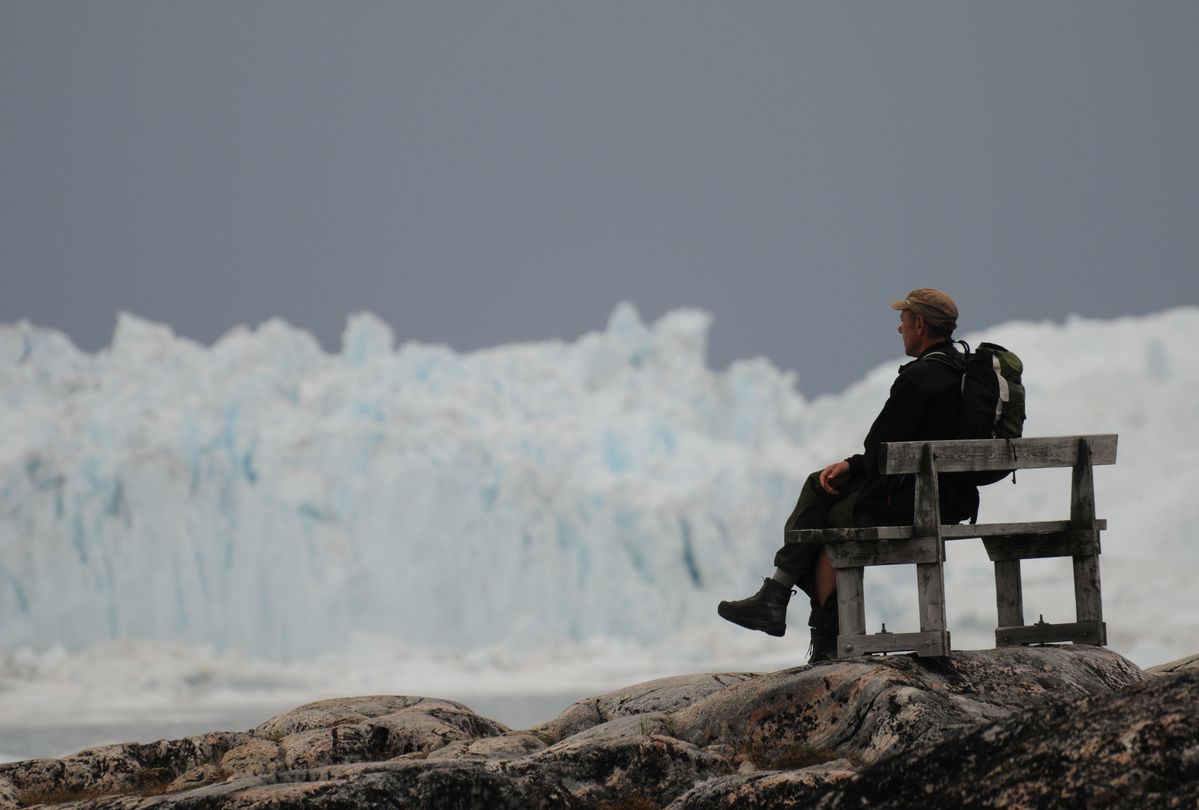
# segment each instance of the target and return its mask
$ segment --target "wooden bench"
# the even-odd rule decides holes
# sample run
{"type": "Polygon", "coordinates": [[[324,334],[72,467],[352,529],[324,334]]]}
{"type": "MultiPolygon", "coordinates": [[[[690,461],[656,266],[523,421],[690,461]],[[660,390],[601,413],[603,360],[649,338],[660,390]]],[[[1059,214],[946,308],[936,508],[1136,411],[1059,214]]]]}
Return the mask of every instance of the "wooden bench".
{"type": "Polygon", "coordinates": [[[887,475],[916,474],[913,526],[813,529],[790,531],[787,541],[824,545],[836,573],[839,619],[838,658],[908,650],[922,656],[944,656],[950,652],[950,634],[946,624],[944,576],[945,541],[980,537],[995,568],[997,612],[996,646],[1065,642],[1106,645],[1106,629],[1102,614],[1099,568],[1100,534],[1107,521],[1096,519],[1092,465],[1116,463],[1116,434],[1063,437],[888,443],[881,446],[880,471],[887,475]],[[1031,469],[1073,467],[1070,515],[1069,520],[941,525],[937,473],[1031,469]],[[916,564],[920,632],[866,634],[863,586],[865,566],[916,564]],[[1072,556],[1077,621],[1063,624],[1024,623],[1020,560],[1072,556]]]}

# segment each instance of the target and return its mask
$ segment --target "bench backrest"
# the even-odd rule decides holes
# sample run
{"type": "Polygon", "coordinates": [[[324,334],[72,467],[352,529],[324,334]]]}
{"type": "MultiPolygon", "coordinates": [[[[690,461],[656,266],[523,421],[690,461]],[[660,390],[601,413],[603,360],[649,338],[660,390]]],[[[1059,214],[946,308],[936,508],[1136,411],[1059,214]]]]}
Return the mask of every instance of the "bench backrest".
{"type": "Polygon", "coordinates": [[[935,456],[937,473],[1068,467],[1074,467],[1082,461],[1095,465],[1110,465],[1116,462],[1117,434],[1005,439],[919,441],[882,444],[880,448],[880,472],[888,475],[917,473],[921,472],[924,447],[929,446],[935,456]],[[1090,459],[1080,458],[1080,454],[1088,451],[1090,459]]]}

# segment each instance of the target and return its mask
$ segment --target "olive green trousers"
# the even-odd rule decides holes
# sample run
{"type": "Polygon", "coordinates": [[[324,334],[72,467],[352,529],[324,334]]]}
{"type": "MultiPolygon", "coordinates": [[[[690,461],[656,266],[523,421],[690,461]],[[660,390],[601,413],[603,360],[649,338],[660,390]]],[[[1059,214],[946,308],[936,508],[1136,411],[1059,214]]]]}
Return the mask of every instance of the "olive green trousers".
{"type": "Polygon", "coordinates": [[[797,586],[809,596],[814,609],[819,607],[815,602],[814,574],[816,561],[822,546],[809,543],[788,542],[788,533],[797,529],[812,529],[842,527],[851,527],[855,525],[855,506],[862,479],[851,478],[840,487],[837,496],[824,491],[819,482],[820,471],[815,471],[807,478],[802,488],[797,502],[784,527],[784,543],[775,555],[774,563],[776,567],[797,577],[797,586]]]}

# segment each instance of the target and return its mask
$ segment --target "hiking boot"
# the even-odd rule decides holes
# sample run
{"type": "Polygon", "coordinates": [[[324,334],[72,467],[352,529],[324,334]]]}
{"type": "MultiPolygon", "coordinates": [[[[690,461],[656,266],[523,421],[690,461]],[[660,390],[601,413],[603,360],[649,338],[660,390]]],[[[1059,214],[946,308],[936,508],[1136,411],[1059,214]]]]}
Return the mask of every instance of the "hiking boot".
{"type": "Polygon", "coordinates": [[[786,611],[792,590],[771,578],[766,578],[762,587],[754,596],[735,601],[721,601],[718,606],[718,613],[722,618],[748,629],[759,630],[773,636],[780,637],[784,635],[786,627],[786,611]]]}
{"type": "Polygon", "coordinates": [[[826,661],[835,660],[837,656],[837,632],[813,627],[811,631],[811,639],[808,662],[810,664],[826,661]]]}

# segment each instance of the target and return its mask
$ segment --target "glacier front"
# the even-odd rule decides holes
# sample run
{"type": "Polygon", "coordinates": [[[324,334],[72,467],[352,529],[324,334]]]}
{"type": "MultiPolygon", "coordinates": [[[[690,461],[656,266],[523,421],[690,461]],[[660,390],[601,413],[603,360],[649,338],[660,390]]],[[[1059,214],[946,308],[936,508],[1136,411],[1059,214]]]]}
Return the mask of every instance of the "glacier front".
{"type": "MultiPolygon", "coordinates": [[[[358,638],[378,638],[440,656],[489,647],[517,656],[600,640],[662,650],[733,645],[739,631],[716,618],[715,601],[750,594],[769,571],[783,522],[808,471],[857,450],[902,358],[879,366],[842,394],[809,400],[798,392],[794,375],[756,358],[716,371],[706,366],[707,313],[680,309],[646,325],[631,305],[621,304],[604,329],[568,342],[529,343],[461,354],[443,346],[396,342],[389,326],[366,312],[349,318],[340,353],[326,354],[311,335],[279,321],[232,331],[209,348],[176,336],[167,327],[122,314],[110,347],[93,354],[78,351],[64,335],[23,322],[0,329],[0,652],[81,651],[116,640],[191,644],[283,663],[346,650],[358,638]]],[[[1199,329],[1199,308],[1184,307],[1140,318],[1009,324],[963,337],[1006,344],[1025,360],[1030,435],[1119,432],[1119,463],[1096,471],[1098,509],[1109,521],[1101,564],[1110,646],[1146,665],[1199,650],[1199,618],[1193,594],[1199,551],[1191,538],[1199,516],[1199,469],[1187,456],[1199,439],[1199,361],[1188,342],[1199,329]]],[[[995,612],[989,563],[975,542],[951,546],[947,601],[955,648],[991,646],[995,612]]],[[[1032,472],[985,489],[981,519],[1039,519],[1068,515],[1069,471],[1032,472]]],[[[901,631],[916,623],[912,572],[886,568],[867,577],[868,623],[901,631]]],[[[1025,600],[1030,620],[1070,621],[1073,599],[1067,562],[1028,566],[1025,600]]],[[[798,663],[806,643],[801,632],[780,642],[798,663]]]]}

